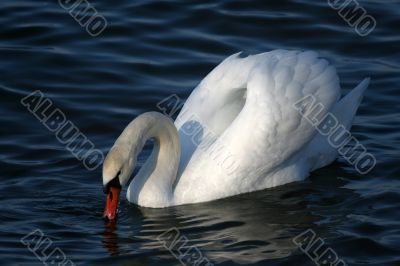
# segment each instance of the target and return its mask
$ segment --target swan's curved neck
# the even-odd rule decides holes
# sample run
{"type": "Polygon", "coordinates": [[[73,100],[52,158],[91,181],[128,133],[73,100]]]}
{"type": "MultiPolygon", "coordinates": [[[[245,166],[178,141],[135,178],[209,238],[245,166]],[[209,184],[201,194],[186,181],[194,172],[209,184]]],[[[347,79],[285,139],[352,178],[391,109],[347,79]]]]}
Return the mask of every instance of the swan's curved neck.
{"type": "Polygon", "coordinates": [[[126,145],[130,147],[129,160],[133,160],[132,168],[135,163],[138,155],[142,150],[147,140],[154,139],[154,147],[150,156],[134,178],[128,188],[127,195],[128,200],[142,206],[155,207],[164,207],[171,204],[173,193],[173,185],[176,178],[180,159],[180,146],[179,137],[176,128],[171,119],[159,113],[151,112],[142,115],[131,122],[122,134],[126,145]]]}

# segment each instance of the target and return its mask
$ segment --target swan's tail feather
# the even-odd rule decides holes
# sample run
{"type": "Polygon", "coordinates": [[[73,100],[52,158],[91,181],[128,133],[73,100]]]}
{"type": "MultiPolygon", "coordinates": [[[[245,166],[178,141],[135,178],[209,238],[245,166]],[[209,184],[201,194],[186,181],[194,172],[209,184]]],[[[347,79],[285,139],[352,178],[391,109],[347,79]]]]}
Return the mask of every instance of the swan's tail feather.
{"type": "Polygon", "coordinates": [[[341,99],[338,102],[334,107],[332,111],[333,115],[338,119],[339,123],[343,125],[348,131],[351,126],[357,110],[360,104],[363,97],[364,93],[370,82],[370,78],[366,78],[361,82],[351,91],[341,99]]]}
{"type": "MultiPolygon", "coordinates": [[[[357,110],[361,102],[364,92],[368,86],[370,79],[366,77],[362,82],[346,95],[341,99],[339,100],[331,111],[331,112],[335,117],[338,121],[338,125],[343,125],[349,131],[351,126],[357,110]]],[[[307,152],[308,156],[306,156],[308,162],[310,166],[311,171],[325,166],[330,164],[336,159],[338,152],[335,148],[330,145],[328,141],[328,136],[324,136],[318,133],[314,138],[309,144],[307,148],[307,152]]]]}

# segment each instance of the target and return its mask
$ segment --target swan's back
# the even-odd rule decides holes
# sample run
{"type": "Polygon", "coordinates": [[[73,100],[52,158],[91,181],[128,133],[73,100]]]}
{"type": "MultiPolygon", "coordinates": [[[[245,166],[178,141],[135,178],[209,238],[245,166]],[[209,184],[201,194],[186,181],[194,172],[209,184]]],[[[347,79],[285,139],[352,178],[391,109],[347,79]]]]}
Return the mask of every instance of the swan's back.
{"type": "Polygon", "coordinates": [[[310,170],[298,163],[304,149],[316,135],[316,130],[294,107],[295,103],[308,95],[313,95],[316,101],[325,107],[320,116],[332,109],[340,95],[339,79],[333,66],[313,52],[276,50],[271,52],[243,57],[236,53],[226,59],[204,78],[189,97],[175,123],[179,131],[182,147],[182,158],[175,191],[177,203],[190,201],[195,202],[214,199],[282,184],[304,178],[310,170]]]}

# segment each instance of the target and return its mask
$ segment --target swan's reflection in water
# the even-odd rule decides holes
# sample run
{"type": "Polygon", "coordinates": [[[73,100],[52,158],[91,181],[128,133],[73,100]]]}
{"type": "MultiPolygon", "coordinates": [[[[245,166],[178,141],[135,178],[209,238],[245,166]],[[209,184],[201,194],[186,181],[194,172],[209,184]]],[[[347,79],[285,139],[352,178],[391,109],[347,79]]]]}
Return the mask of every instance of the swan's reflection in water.
{"type": "Polygon", "coordinates": [[[309,261],[308,257],[300,252],[292,241],[293,237],[310,228],[315,230],[320,237],[324,238],[329,236],[328,229],[324,227],[323,222],[333,218],[340,220],[346,210],[340,209],[342,203],[353,199],[358,196],[342,187],[343,183],[337,176],[347,176],[344,172],[339,169],[337,164],[315,173],[313,178],[305,182],[289,184],[284,186],[206,203],[180,206],[161,209],[142,208],[123,202],[118,222],[118,233],[124,237],[118,239],[115,229],[115,225],[110,225],[105,231],[103,244],[112,255],[116,255],[145,253],[149,256],[160,258],[167,261],[178,262],[156,237],[174,227],[178,228],[180,234],[188,238],[188,245],[196,247],[200,250],[203,256],[216,263],[227,262],[232,262],[244,264],[259,263],[264,264],[265,260],[285,258],[297,252],[299,260],[309,261]],[[342,214],[337,218],[336,213],[342,214]]]}
{"type": "Polygon", "coordinates": [[[105,229],[102,234],[103,238],[102,242],[104,247],[108,252],[111,256],[118,256],[120,253],[118,242],[119,238],[116,232],[117,226],[117,222],[115,221],[106,221],[105,224],[105,229]]]}
{"type": "MultiPolygon", "coordinates": [[[[301,201],[289,202],[281,198],[286,196],[282,190],[281,193],[273,192],[268,196],[268,191],[259,192],[207,203],[174,207],[162,209],[139,208],[143,216],[143,224],[138,232],[133,227],[135,236],[144,240],[141,249],[157,250],[166,250],[156,238],[162,233],[175,227],[179,229],[180,234],[189,239],[188,245],[197,247],[201,251],[202,255],[215,262],[233,261],[237,263],[254,263],[262,260],[286,257],[293,253],[297,247],[290,241],[299,232],[292,229],[299,224],[305,224],[309,227],[318,218],[305,211],[301,201]],[[257,201],[254,197],[261,197],[257,201]]],[[[299,194],[307,193],[306,189],[299,194]]],[[[168,256],[172,256],[166,252],[168,256]]]]}

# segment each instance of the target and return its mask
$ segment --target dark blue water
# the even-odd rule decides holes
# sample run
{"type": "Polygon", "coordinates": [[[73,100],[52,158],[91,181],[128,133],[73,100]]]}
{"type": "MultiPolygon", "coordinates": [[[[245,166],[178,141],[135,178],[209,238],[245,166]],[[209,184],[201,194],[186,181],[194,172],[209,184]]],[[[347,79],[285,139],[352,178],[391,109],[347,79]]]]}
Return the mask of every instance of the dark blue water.
{"type": "MultiPolygon", "coordinates": [[[[311,229],[349,265],[400,265],[400,188],[399,145],[400,108],[399,99],[400,35],[398,30],[400,10],[399,1],[362,0],[358,1],[377,22],[377,27],[367,37],[361,37],[325,1],[297,0],[283,1],[90,1],[109,24],[98,37],[92,37],[55,1],[21,1],[1,0],[0,5],[0,159],[0,263],[4,265],[44,265],[19,239],[38,228],[53,243],[45,253],[59,247],[75,265],[180,265],[179,261],[157,240],[157,236],[174,226],[215,265],[316,265],[291,240],[306,229],[311,229]],[[140,113],[157,110],[157,102],[174,93],[185,99],[200,80],[225,57],[236,52],[257,53],[279,48],[315,50],[337,67],[343,91],[347,92],[366,76],[370,76],[372,81],[354,122],[353,133],[378,160],[374,171],[362,176],[341,157],[332,165],[314,172],[306,181],[208,203],[162,209],[147,209],[128,204],[123,194],[117,224],[108,225],[101,219],[104,203],[101,182],[101,166],[90,172],[19,101],[34,90],[41,90],[99,150],[106,153],[125,126],[140,113]]],[[[141,165],[151,149],[149,145],[139,159],[141,165]]]]}

